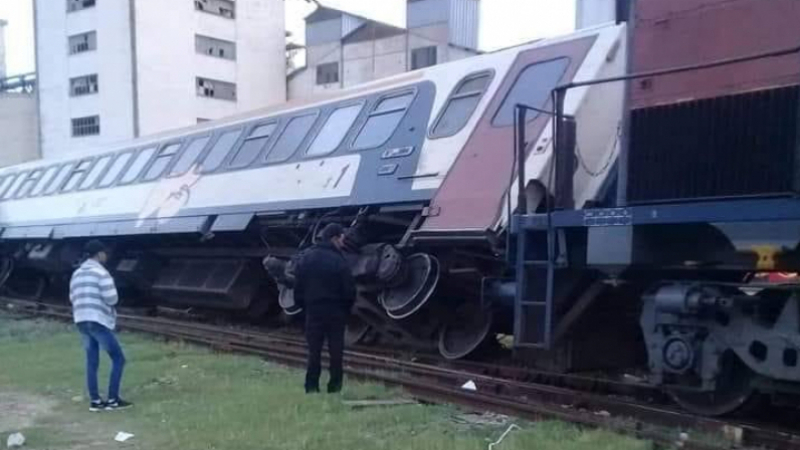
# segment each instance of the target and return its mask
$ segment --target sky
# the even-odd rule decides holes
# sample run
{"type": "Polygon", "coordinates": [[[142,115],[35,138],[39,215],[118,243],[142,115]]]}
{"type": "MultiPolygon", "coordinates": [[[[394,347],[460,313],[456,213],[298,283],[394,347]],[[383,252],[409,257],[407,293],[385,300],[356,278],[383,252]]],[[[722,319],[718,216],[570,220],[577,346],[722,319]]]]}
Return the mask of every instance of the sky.
{"type": "MultiPolygon", "coordinates": [[[[485,50],[492,50],[517,44],[539,38],[553,36],[570,32],[574,27],[574,0],[481,0],[481,8],[480,49],[485,50]]],[[[5,32],[7,69],[8,75],[31,72],[35,70],[32,0],[0,0],[0,19],[8,21],[5,32]]],[[[315,8],[304,0],[285,0],[287,12],[287,29],[302,42],[303,30],[303,18],[315,8]]],[[[392,10],[385,8],[386,0],[338,0],[323,0],[352,9],[366,16],[381,16],[392,10]],[[385,7],[376,9],[377,3],[385,7]]]]}

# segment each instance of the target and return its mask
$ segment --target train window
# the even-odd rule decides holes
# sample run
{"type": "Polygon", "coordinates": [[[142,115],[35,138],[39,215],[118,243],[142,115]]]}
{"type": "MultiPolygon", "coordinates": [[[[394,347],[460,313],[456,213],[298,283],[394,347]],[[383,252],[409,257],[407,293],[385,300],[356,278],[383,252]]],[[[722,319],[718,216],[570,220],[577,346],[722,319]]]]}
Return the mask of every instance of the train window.
{"type": "Polygon", "coordinates": [[[452,136],[459,132],[466,124],[472,116],[485,92],[487,86],[492,77],[492,73],[481,73],[483,74],[470,75],[459,83],[453,91],[435,122],[430,135],[431,138],[439,138],[452,136]]]}
{"type": "Polygon", "coordinates": [[[114,183],[119,175],[131,159],[133,155],[132,150],[118,155],[109,169],[103,176],[98,184],[97,188],[102,188],[110,186],[114,183]]]}
{"type": "Polygon", "coordinates": [[[60,188],[67,176],[71,171],[75,164],[76,163],[67,163],[61,167],[55,177],[45,189],[44,194],[47,195],[53,194],[55,192],[60,188]]]}
{"type": "Polygon", "coordinates": [[[18,189],[22,183],[26,178],[28,171],[24,171],[19,173],[13,183],[7,191],[3,195],[3,200],[11,198],[18,189]]]}
{"type": "Polygon", "coordinates": [[[105,155],[97,160],[96,164],[92,168],[91,170],[81,183],[80,182],[79,190],[85,190],[91,188],[98,179],[105,169],[107,168],[113,157],[113,155],[105,155]]]}
{"type": "Polygon", "coordinates": [[[338,147],[358,117],[363,107],[363,104],[356,104],[335,109],[328,117],[325,123],[316,136],[306,153],[309,156],[317,156],[330,154],[338,147]]]}
{"type": "Polygon", "coordinates": [[[1,183],[0,184],[0,197],[6,191],[13,182],[15,178],[16,174],[11,174],[9,175],[4,177],[1,183]]]}
{"type": "Polygon", "coordinates": [[[30,173],[22,184],[15,196],[18,199],[27,196],[36,183],[40,180],[44,172],[44,169],[37,169],[30,172],[30,173]]]}
{"type": "Polygon", "coordinates": [[[33,188],[30,193],[30,196],[33,197],[40,195],[43,191],[45,187],[51,181],[58,171],[58,166],[52,166],[45,170],[43,175],[38,182],[33,188]]]}
{"type": "Polygon", "coordinates": [[[316,121],[319,112],[293,117],[288,123],[277,139],[272,149],[267,155],[265,159],[265,163],[272,163],[284,161],[290,158],[297,150],[306,137],[316,121]]]}
{"type": "Polygon", "coordinates": [[[129,184],[138,178],[152,156],[155,153],[156,147],[150,147],[142,150],[138,153],[130,165],[119,180],[119,184],[129,184]]]}
{"type": "Polygon", "coordinates": [[[90,159],[87,159],[80,161],[70,174],[60,192],[69,192],[75,189],[80,183],[89,171],[91,169],[93,161],[90,159]]]}
{"type": "MultiPolygon", "coordinates": [[[[520,74],[501,105],[492,121],[492,125],[496,127],[503,127],[513,125],[515,105],[520,104],[541,108],[545,106],[551,95],[552,90],[556,87],[569,66],[570,58],[563,57],[551,60],[533,64],[525,68],[520,74]]],[[[539,113],[529,112],[527,121],[532,121],[538,117],[539,113]]]]}
{"type": "Polygon", "coordinates": [[[210,140],[209,136],[204,137],[200,137],[193,140],[184,150],[170,171],[169,176],[177,176],[186,173],[196,162],[210,140]]]}
{"type": "Polygon", "coordinates": [[[202,172],[210,172],[217,169],[225,159],[242,133],[242,129],[238,129],[226,132],[221,135],[214,144],[202,162],[202,172]]]}
{"type": "Polygon", "coordinates": [[[407,93],[386,98],[378,102],[369,116],[366,122],[362,127],[352,147],[357,150],[373,148],[383,145],[392,136],[399,125],[414,97],[414,93],[409,92],[407,93]]]}
{"type": "Polygon", "coordinates": [[[231,161],[229,165],[234,168],[239,168],[248,166],[257,158],[276,129],[278,123],[274,122],[268,124],[260,125],[254,128],[247,137],[231,161]]]}
{"type": "Polygon", "coordinates": [[[146,172],[143,178],[143,181],[152,181],[160,177],[165,171],[169,164],[177,153],[181,145],[180,143],[174,143],[162,147],[146,172]]]}

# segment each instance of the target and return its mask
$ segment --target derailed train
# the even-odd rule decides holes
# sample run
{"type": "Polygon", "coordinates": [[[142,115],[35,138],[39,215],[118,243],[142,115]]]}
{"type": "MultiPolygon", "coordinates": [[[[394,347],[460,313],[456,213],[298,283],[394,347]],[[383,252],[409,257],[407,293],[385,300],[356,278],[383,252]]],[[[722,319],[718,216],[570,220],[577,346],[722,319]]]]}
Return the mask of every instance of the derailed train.
{"type": "Polygon", "coordinates": [[[373,340],[437,348],[447,358],[465,357],[500,334],[513,335],[518,356],[558,370],[646,366],[654,383],[668,387],[682,405],[705,414],[729,413],[748,403],[757,392],[787,395],[798,392],[799,313],[791,286],[745,281],[753,272],[795,271],[800,219],[793,168],[798,155],[798,91],[800,54],[787,52],[711,67],[690,67],[711,58],[734,58],[799,44],[800,1],[638,0],[633,6],[629,24],[610,24],[381,80],[302,103],[290,104],[56,160],[25,163],[0,171],[0,215],[3,288],[12,295],[37,299],[49,290],[63,293],[84,241],[100,236],[114,246],[111,268],[126,299],[239,311],[256,318],[278,311],[289,317],[303,313],[292,300],[292,266],[327,221],[347,224],[348,257],[360,289],[348,335],[353,340],[373,340]],[[727,25],[747,15],[764,20],[746,21],[744,34],[727,25]]]}

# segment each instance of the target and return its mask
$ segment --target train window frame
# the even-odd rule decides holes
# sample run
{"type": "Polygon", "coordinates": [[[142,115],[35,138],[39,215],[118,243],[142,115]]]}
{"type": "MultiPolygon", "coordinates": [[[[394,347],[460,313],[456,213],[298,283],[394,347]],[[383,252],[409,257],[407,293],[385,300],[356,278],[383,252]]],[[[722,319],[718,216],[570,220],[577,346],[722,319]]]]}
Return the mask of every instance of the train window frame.
{"type": "Polygon", "coordinates": [[[283,118],[279,117],[259,122],[248,127],[244,127],[245,130],[234,145],[222,165],[224,166],[226,171],[232,171],[244,169],[249,167],[262,159],[262,157],[267,149],[270,149],[277,135],[281,132],[284,125],[283,118]],[[253,133],[260,128],[270,125],[274,125],[272,129],[259,150],[254,155],[252,159],[245,164],[233,165],[238,156],[248,141],[264,139],[264,136],[253,136],[253,133]]]}
{"type": "Polygon", "coordinates": [[[18,191],[14,196],[14,199],[20,199],[24,197],[28,197],[28,195],[36,185],[42,177],[44,175],[45,169],[44,167],[38,167],[31,170],[28,174],[25,180],[22,182],[18,191]]]}
{"type": "MultiPolygon", "coordinates": [[[[312,131],[311,136],[303,152],[303,157],[307,159],[324,157],[332,154],[345,145],[357,124],[362,121],[368,102],[364,99],[332,105],[328,112],[312,131]],[[310,152],[321,135],[333,115],[338,111],[359,106],[359,111],[337,144],[327,152],[310,154],[310,152]]],[[[324,115],[320,114],[320,118],[324,115]]]]}
{"type": "Polygon", "coordinates": [[[14,172],[16,173],[11,173],[4,175],[2,179],[0,179],[0,201],[6,192],[14,182],[18,173],[14,172]]]}
{"type": "Polygon", "coordinates": [[[143,175],[148,168],[152,160],[157,154],[160,147],[158,144],[152,144],[150,145],[144,146],[136,150],[134,155],[125,168],[118,177],[113,186],[127,186],[135,184],[143,175]],[[134,164],[141,155],[147,151],[152,151],[152,153],[144,163],[139,171],[134,177],[127,181],[124,181],[125,176],[132,169],[134,164]]]}
{"type": "Polygon", "coordinates": [[[419,89],[415,87],[398,90],[382,95],[372,102],[369,106],[369,111],[360,124],[358,130],[353,136],[349,146],[351,151],[363,151],[370,150],[382,147],[394,137],[403,121],[406,119],[418,96],[419,89]],[[377,108],[385,101],[389,99],[403,96],[411,94],[411,98],[408,104],[404,109],[403,113],[394,129],[383,142],[375,145],[365,146],[357,146],[357,142],[372,117],[385,115],[400,111],[399,108],[376,113],[377,108]]]}
{"type": "Polygon", "coordinates": [[[218,171],[224,171],[228,169],[227,165],[233,151],[238,148],[245,135],[246,126],[239,126],[220,130],[213,135],[210,143],[205,150],[203,155],[198,159],[199,171],[200,174],[209,174],[218,171]],[[215,167],[210,169],[206,168],[206,162],[209,156],[213,153],[217,146],[224,136],[236,132],[236,136],[232,143],[221,157],[215,167]]]}
{"type": "Polygon", "coordinates": [[[481,101],[483,101],[495,77],[495,72],[492,68],[471,73],[462,78],[454,87],[440,109],[428,132],[428,139],[434,140],[439,139],[448,138],[456,135],[462,131],[473,117],[478,109],[481,101]],[[454,101],[477,96],[478,100],[463,123],[457,128],[445,133],[437,132],[437,129],[454,101]],[[471,91],[458,93],[468,82],[485,76],[488,77],[484,87],[479,91],[471,91]]]}
{"type": "Polygon", "coordinates": [[[60,164],[55,176],[50,181],[45,187],[42,192],[42,196],[46,196],[57,195],[69,174],[77,163],[74,161],[67,161],[67,162],[60,164]],[[63,170],[63,177],[59,180],[62,173],[63,170]]]}
{"type": "Polygon", "coordinates": [[[100,189],[110,188],[114,187],[121,176],[127,169],[134,159],[136,152],[137,151],[133,149],[118,152],[113,159],[111,164],[107,167],[99,177],[95,188],[100,189]],[[107,183],[103,183],[111,169],[113,169],[116,162],[125,155],[129,155],[128,160],[124,162],[118,173],[111,178],[107,183]]]}
{"type": "Polygon", "coordinates": [[[63,194],[75,191],[79,187],[83,180],[88,174],[94,166],[95,161],[95,157],[89,157],[78,160],[64,180],[59,190],[59,192],[63,194]],[[68,185],[75,175],[79,176],[74,186],[68,188],[68,185]],[[81,166],[85,164],[85,168],[81,166]]]}
{"type": "Polygon", "coordinates": [[[28,175],[31,170],[22,170],[16,174],[16,176],[7,189],[2,195],[2,201],[12,200],[16,193],[24,182],[28,175]]]}
{"type": "Polygon", "coordinates": [[[51,183],[54,178],[58,173],[61,164],[54,164],[56,165],[51,165],[45,168],[42,176],[36,184],[31,190],[28,196],[30,198],[34,198],[45,195],[45,188],[51,183]],[[48,178],[44,176],[52,169],[54,174],[48,178]]]}
{"type": "Polygon", "coordinates": [[[116,159],[114,153],[109,153],[103,155],[97,156],[95,161],[90,170],[86,174],[79,184],[78,183],[77,191],[85,191],[93,189],[99,182],[103,178],[105,174],[116,159]],[[108,158],[108,162],[104,167],[100,168],[96,176],[88,185],[84,186],[85,182],[98,166],[105,158],[108,158]]]}
{"type": "Polygon", "coordinates": [[[170,169],[174,161],[176,156],[180,154],[186,143],[185,139],[183,140],[175,140],[166,142],[158,146],[157,150],[148,162],[140,175],[140,182],[153,182],[158,180],[168,173],[168,169],[170,169]],[[150,173],[153,168],[161,159],[167,159],[166,164],[161,168],[160,172],[154,175],[150,173]],[[171,150],[171,153],[164,153],[171,150]]]}
{"type": "Polygon", "coordinates": [[[293,115],[282,121],[282,127],[277,135],[270,143],[263,155],[260,155],[261,164],[267,165],[284,163],[297,154],[300,149],[307,145],[311,136],[315,134],[315,129],[318,123],[321,113],[320,109],[314,109],[301,112],[293,115]],[[280,159],[270,160],[270,157],[273,153],[289,127],[293,121],[308,117],[312,117],[312,121],[301,138],[290,152],[280,159]]]}
{"type": "Polygon", "coordinates": [[[203,158],[214,140],[213,137],[214,137],[213,133],[207,133],[205,134],[195,135],[188,138],[185,145],[180,150],[178,154],[166,172],[165,178],[175,178],[186,174],[194,167],[194,172],[198,173],[201,167],[203,158]],[[205,142],[191,163],[185,169],[178,172],[174,172],[175,169],[181,161],[186,153],[192,146],[195,142],[205,139],[205,142]]]}
{"type": "MultiPolygon", "coordinates": [[[[526,65],[520,69],[512,84],[509,87],[502,100],[492,115],[490,123],[493,128],[506,128],[512,126],[514,121],[513,116],[513,107],[511,111],[512,119],[510,123],[506,123],[498,124],[498,120],[500,116],[506,109],[506,104],[512,97],[518,84],[527,71],[534,67],[543,65],[557,61],[566,61],[566,65],[558,80],[553,84],[552,88],[548,90],[548,94],[542,105],[528,105],[533,107],[543,108],[551,99],[551,93],[553,89],[559,85],[561,80],[571,67],[573,62],[571,57],[562,55],[544,60],[531,63],[526,65]]],[[[542,114],[537,112],[527,116],[526,123],[529,123],[539,118],[542,114]]]]}

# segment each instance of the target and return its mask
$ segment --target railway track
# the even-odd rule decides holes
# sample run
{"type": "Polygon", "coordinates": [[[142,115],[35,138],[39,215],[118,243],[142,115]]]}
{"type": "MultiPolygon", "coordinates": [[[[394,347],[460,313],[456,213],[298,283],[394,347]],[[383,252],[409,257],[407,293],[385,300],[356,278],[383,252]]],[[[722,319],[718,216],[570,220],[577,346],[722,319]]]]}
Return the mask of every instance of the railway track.
{"type": "MultiPolygon", "coordinates": [[[[766,424],[713,419],[691,415],[668,406],[654,405],[632,399],[628,396],[603,394],[529,380],[538,377],[546,377],[547,373],[515,368],[494,368],[490,365],[470,362],[439,364],[423,356],[414,360],[401,359],[389,354],[376,354],[356,348],[346,351],[345,368],[349,375],[402,387],[421,400],[452,403],[478,411],[490,410],[529,420],[555,419],[591,427],[603,428],[652,441],[662,447],[678,446],[689,449],[773,448],[782,450],[800,448],[800,434],[766,424]],[[460,387],[468,381],[475,382],[477,390],[467,390],[460,387]]],[[[306,348],[301,338],[287,334],[246,331],[179,320],[121,314],[118,319],[120,328],[208,346],[221,351],[251,354],[292,366],[305,366],[306,348]]],[[[64,320],[71,320],[69,308],[42,303],[4,299],[4,304],[13,305],[13,312],[64,320]]],[[[593,380],[589,377],[573,377],[566,379],[602,390],[623,387],[633,394],[641,394],[652,388],[642,385],[593,380]]]]}

